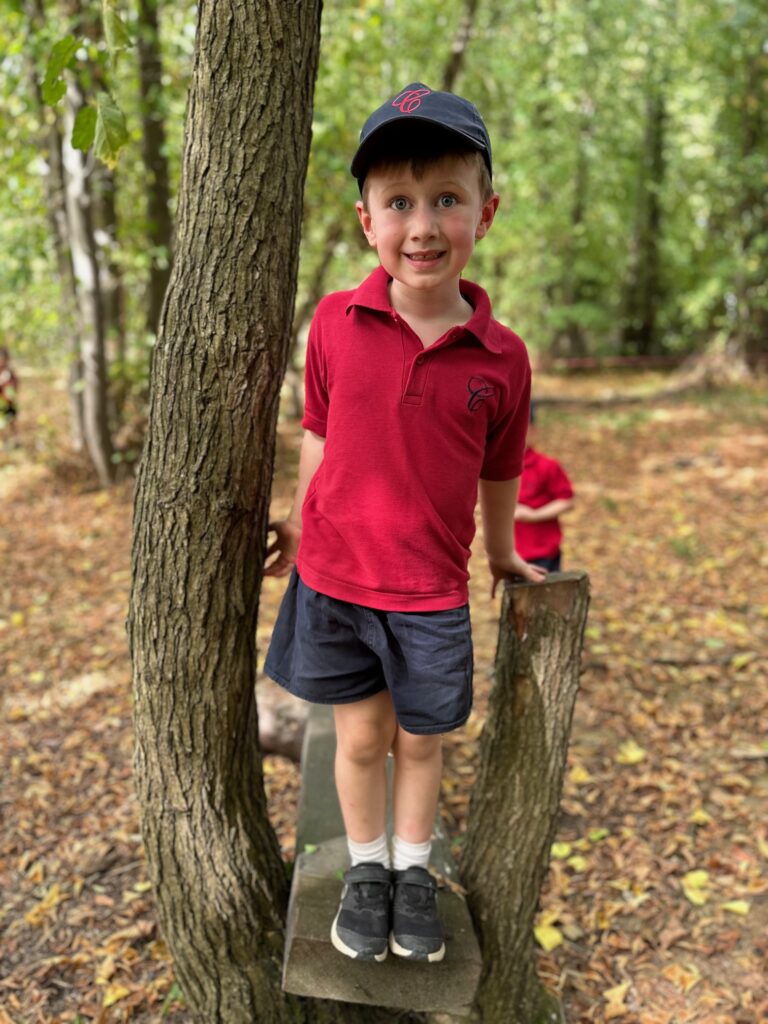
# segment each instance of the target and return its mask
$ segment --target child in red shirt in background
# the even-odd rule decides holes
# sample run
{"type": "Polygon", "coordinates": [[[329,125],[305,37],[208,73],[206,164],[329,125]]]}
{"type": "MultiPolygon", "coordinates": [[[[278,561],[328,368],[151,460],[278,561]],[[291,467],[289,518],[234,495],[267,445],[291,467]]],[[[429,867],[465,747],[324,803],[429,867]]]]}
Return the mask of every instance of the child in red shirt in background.
{"type": "Polygon", "coordinates": [[[17,436],[16,423],[17,412],[16,395],[18,388],[18,379],[11,364],[10,354],[7,347],[3,346],[0,349],[0,430],[7,428],[10,436],[7,443],[14,444],[17,436]]]}
{"type": "Polygon", "coordinates": [[[560,571],[562,532],[559,521],[560,516],[570,511],[574,505],[574,493],[570,480],[558,461],[535,450],[532,445],[535,434],[535,405],[531,404],[527,445],[525,450],[519,497],[515,513],[515,548],[524,560],[553,572],[560,571]]]}

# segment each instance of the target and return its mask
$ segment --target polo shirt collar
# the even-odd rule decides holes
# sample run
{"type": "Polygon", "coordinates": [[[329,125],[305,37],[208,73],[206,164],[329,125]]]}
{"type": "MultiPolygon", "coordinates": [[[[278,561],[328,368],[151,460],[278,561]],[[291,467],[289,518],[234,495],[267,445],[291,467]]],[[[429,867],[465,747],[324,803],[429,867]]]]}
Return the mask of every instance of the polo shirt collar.
{"type": "MultiPolygon", "coordinates": [[[[472,317],[462,326],[469,332],[488,350],[498,354],[503,350],[493,335],[490,300],[483,288],[469,281],[460,279],[460,292],[474,308],[472,317]]],[[[353,293],[346,309],[347,315],[354,306],[387,313],[392,311],[388,288],[391,277],[380,264],[360,285],[353,293]]]]}

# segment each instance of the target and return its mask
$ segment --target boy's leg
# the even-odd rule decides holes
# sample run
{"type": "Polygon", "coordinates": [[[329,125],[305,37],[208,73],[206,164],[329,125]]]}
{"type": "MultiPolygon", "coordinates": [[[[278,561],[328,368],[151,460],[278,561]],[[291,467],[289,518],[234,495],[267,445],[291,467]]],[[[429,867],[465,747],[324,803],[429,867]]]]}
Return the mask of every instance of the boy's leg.
{"type": "Polygon", "coordinates": [[[334,707],[337,741],[335,770],[337,790],[346,828],[352,866],[346,873],[340,905],[331,929],[331,940],[336,949],[352,958],[382,961],[387,956],[388,944],[390,898],[389,858],[385,829],[386,799],[386,759],[398,728],[389,691],[384,690],[370,698],[334,707]]]}
{"type": "Polygon", "coordinates": [[[407,843],[421,844],[430,841],[438,802],[442,770],[442,735],[418,735],[407,732],[398,726],[394,745],[395,765],[393,784],[393,810],[395,835],[407,843]]]}
{"type": "Polygon", "coordinates": [[[445,950],[443,931],[437,909],[436,881],[428,872],[432,830],[438,803],[442,766],[442,739],[440,735],[414,735],[398,727],[394,750],[395,764],[393,795],[395,833],[393,845],[395,881],[390,949],[399,956],[432,962],[442,960],[445,950]]]}
{"type": "Polygon", "coordinates": [[[396,717],[389,692],[385,689],[372,697],[353,703],[334,706],[337,739],[335,774],[337,790],[348,838],[355,843],[370,843],[385,832],[386,799],[386,759],[395,739],[397,727],[396,717]]]}

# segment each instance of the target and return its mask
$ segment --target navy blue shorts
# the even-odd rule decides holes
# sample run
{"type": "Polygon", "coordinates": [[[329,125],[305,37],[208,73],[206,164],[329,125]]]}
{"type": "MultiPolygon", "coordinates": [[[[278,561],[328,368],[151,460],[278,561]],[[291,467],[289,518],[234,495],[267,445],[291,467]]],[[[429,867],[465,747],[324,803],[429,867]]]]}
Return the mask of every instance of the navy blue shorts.
{"type": "Polygon", "coordinates": [[[400,726],[409,733],[437,735],[463,725],[471,711],[473,656],[468,605],[446,611],[424,612],[387,612],[328,597],[303,584],[294,568],[281,605],[264,666],[265,673],[296,696],[312,702],[331,705],[357,702],[388,688],[400,726]]]}

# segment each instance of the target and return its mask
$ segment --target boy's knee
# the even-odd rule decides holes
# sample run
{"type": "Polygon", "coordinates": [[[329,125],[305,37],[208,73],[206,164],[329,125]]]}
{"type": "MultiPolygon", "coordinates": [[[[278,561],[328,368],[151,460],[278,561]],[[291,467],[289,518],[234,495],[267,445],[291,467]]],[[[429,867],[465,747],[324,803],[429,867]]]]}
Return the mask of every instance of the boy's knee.
{"type": "Polygon", "coordinates": [[[347,728],[337,732],[337,746],[339,751],[344,758],[361,766],[371,765],[386,758],[392,744],[392,738],[388,731],[377,725],[369,723],[364,723],[351,728],[347,728]]]}
{"type": "Polygon", "coordinates": [[[407,732],[401,728],[398,729],[395,745],[395,755],[407,758],[414,761],[428,761],[440,755],[442,745],[442,738],[441,734],[420,735],[407,732]]]}

